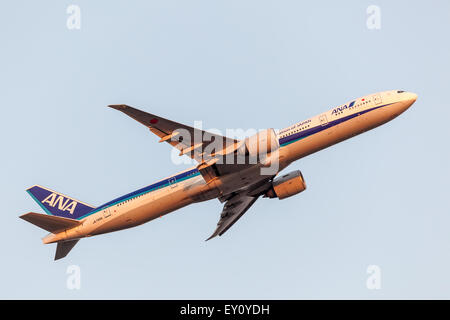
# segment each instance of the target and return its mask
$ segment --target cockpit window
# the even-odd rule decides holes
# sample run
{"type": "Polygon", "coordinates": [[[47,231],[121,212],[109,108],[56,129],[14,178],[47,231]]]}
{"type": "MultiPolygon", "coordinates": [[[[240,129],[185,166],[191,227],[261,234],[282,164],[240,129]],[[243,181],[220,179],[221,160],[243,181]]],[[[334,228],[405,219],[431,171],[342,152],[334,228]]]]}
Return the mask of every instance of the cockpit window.
{"type": "Polygon", "coordinates": [[[400,90],[398,90],[397,93],[404,93],[406,91],[400,90]]]}

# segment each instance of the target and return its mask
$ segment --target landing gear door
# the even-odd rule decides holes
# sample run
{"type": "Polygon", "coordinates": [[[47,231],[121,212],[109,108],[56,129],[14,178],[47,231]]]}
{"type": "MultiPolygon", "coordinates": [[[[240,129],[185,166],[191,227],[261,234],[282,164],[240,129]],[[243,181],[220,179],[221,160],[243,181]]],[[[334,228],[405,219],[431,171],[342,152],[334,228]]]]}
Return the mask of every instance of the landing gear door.
{"type": "Polygon", "coordinates": [[[382,103],[382,99],[380,94],[377,94],[373,96],[373,100],[375,105],[378,105],[382,103]]]}

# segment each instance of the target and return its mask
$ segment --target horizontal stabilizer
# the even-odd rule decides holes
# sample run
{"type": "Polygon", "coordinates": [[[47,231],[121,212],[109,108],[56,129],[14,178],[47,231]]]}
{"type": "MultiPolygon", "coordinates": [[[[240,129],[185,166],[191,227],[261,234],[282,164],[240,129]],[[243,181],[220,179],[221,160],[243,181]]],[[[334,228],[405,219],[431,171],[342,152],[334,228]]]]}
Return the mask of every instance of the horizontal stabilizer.
{"type": "Polygon", "coordinates": [[[20,216],[20,218],[33,224],[43,229],[52,233],[57,233],[61,231],[75,227],[81,224],[81,222],[77,220],[49,215],[31,212],[20,216]]]}
{"type": "Polygon", "coordinates": [[[78,239],[76,240],[74,240],[62,242],[57,243],[57,247],[54,260],[57,260],[65,257],[77,243],[80,240],[78,239]]]}

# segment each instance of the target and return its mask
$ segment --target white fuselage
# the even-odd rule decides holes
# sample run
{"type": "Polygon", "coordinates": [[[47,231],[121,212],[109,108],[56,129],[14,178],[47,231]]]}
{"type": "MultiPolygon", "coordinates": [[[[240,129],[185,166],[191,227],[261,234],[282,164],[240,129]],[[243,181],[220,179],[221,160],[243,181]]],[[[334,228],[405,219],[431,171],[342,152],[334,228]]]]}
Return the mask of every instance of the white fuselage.
{"type": "MultiPolygon", "coordinates": [[[[139,225],[164,215],[192,203],[216,198],[243,186],[234,184],[232,179],[237,180],[239,173],[229,175],[218,183],[207,184],[198,170],[194,167],[167,178],[141,189],[109,202],[94,210],[81,219],[82,224],[74,228],[55,234],[50,234],[42,240],[47,243],[76,239],[119,230],[139,225]]],[[[362,97],[279,131],[278,136],[280,146],[279,153],[279,159],[280,163],[278,171],[282,170],[294,161],[344,140],[376,127],[393,119],[406,110],[418,97],[413,93],[397,91],[386,91],[362,97]]]]}

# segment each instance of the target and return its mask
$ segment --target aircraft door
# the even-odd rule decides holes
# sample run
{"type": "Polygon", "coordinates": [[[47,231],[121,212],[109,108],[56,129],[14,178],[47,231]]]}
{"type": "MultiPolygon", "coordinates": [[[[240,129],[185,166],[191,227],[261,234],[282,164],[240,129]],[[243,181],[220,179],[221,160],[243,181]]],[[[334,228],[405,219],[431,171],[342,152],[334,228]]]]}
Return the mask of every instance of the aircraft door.
{"type": "Polygon", "coordinates": [[[320,125],[323,126],[324,126],[328,124],[328,120],[327,119],[326,114],[322,114],[324,115],[320,115],[319,119],[320,121],[320,125]]]}
{"type": "Polygon", "coordinates": [[[106,218],[110,216],[111,214],[110,208],[106,208],[103,210],[103,214],[104,218],[106,218]]]}
{"type": "Polygon", "coordinates": [[[375,105],[378,105],[382,103],[382,99],[380,94],[377,94],[373,96],[373,100],[375,105]]]}

